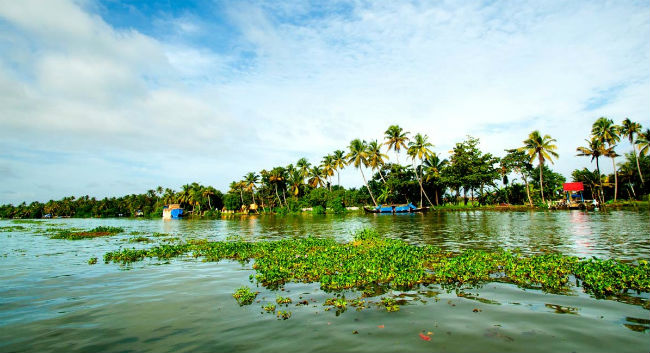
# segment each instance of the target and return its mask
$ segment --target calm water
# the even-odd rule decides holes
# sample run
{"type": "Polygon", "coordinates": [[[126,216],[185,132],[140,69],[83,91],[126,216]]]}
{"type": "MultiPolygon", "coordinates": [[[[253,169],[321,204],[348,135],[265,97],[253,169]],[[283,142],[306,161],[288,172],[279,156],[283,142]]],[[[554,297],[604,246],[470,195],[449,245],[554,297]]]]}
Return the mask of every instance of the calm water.
{"type": "MultiPolygon", "coordinates": [[[[646,352],[650,349],[650,317],[643,307],[618,301],[594,299],[577,288],[568,296],[548,294],[535,290],[524,290],[512,285],[491,283],[465,292],[462,297],[433,286],[402,294],[409,303],[393,314],[373,307],[360,311],[349,310],[339,316],[333,311],[325,312],[322,303],[332,295],[319,290],[318,284],[289,284],[282,293],[258,287],[260,302],[240,308],[232,297],[235,288],[250,284],[251,266],[232,262],[206,263],[196,259],[180,258],[164,264],[152,259],[127,267],[100,262],[104,253],[123,247],[147,247],[153,244],[130,243],[130,232],[166,233],[182,239],[201,238],[220,240],[237,237],[249,240],[314,235],[349,240],[354,230],[370,226],[389,236],[417,244],[428,243],[450,250],[469,248],[519,248],[524,254],[552,250],[582,257],[616,258],[631,262],[650,258],[650,215],[648,210],[601,212],[447,212],[413,215],[246,217],[209,221],[176,221],[109,219],[58,219],[29,224],[0,219],[0,351],[263,351],[565,351],[569,352],[600,351],[646,352]],[[75,241],[50,239],[41,232],[49,228],[70,228],[89,229],[100,225],[123,227],[127,232],[112,237],[75,241]],[[277,320],[272,314],[262,314],[261,305],[273,301],[278,293],[296,302],[307,298],[310,306],[288,306],[293,315],[288,321],[277,320]],[[99,257],[98,265],[87,265],[89,257],[99,257]],[[431,341],[424,341],[418,335],[431,332],[431,341]],[[21,225],[23,230],[6,228],[21,225]]],[[[348,292],[346,297],[354,298],[358,293],[348,292]]],[[[648,299],[647,292],[639,296],[648,299]]]]}

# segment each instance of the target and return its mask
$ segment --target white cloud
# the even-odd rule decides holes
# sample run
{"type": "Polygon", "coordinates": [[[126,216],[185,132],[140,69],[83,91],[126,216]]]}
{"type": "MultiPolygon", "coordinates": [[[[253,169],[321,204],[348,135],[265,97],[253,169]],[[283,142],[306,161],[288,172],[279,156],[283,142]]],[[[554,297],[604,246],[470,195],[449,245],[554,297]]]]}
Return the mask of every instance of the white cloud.
{"type": "MultiPolygon", "coordinates": [[[[345,149],[352,138],[381,139],[387,126],[397,123],[409,131],[427,133],[442,155],[469,133],[482,139],[482,148],[499,156],[505,148],[517,147],[534,128],[557,138],[560,156],[555,167],[567,176],[572,169],[588,165],[588,159],[575,157],[575,147],[582,145],[595,118],[604,114],[619,121],[626,117],[650,126],[649,82],[650,28],[646,4],[584,2],[430,3],[327,3],[329,11],[342,6],[352,9],[314,17],[305,2],[261,3],[235,3],[226,11],[235,41],[230,50],[213,51],[213,43],[182,42],[184,37],[205,33],[206,14],[187,14],[171,22],[169,37],[153,38],[131,29],[118,31],[89,10],[89,3],[55,0],[45,2],[0,0],[0,136],[6,143],[38,151],[89,152],[113,165],[121,158],[128,163],[148,166],[130,192],[138,192],[157,184],[178,183],[181,177],[222,187],[246,172],[291,163],[305,155],[315,161],[336,149],[345,149]],[[589,101],[600,107],[588,111],[589,101]]],[[[78,175],[85,164],[104,165],[84,159],[59,164],[62,175],[78,175]]],[[[108,177],[115,182],[135,178],[115,167],[108,177]]],[[[358,171],[350,171],[342,180],[345,185],[361,185],[358,171]]],[[[10,171],[17,170],[8,150],[3,158],[10,171]]],[[[79,183],[59,177],[59,183],[79,183]]]]}

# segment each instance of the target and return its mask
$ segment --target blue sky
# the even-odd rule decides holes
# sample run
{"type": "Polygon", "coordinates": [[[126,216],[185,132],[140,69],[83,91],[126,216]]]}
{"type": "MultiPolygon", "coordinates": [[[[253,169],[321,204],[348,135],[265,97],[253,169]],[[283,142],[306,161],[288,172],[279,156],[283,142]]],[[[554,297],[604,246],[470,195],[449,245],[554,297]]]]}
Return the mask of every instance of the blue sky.
{"type": "MultiPolygon", "coordinates": [[[[306,1],[111,1],[79,0],[22,1],[0,0],[0,203],[55,199],[70,195],[113,196],[142,192],[159,185],[174,188],[195,181],[227,191],[227,185],[248,172],[293,163],[302,156],[316,162],[336,149],[345,149],[352,138],[381,139],[386,128],[395,122],[409,132],[427,134],[439,154],[446,158],[453,145],[470,135],[480,138],[483,150],[501,156],[504,149],[518,147],[533,129],[556,138],[560,156],[553,168],[568,177],[573,168],[593,167],[587,158],[575,157],[575,148],[584,144],[594,120],[605,115],[618,122],[627,117],[650,127],[650,23],[648,2],[559,1],[477,2],[449,1],[422,2],[306,1]]],[[[340,175],[344,186],[359,186],[363,182],[358,172],[350,168],[340,175]]],[[[624,141],[617,147],[620,154],[632,148],[624,141]]],[[[602,163],[605,172],[611,172],[611,163],[602,163]]]]}

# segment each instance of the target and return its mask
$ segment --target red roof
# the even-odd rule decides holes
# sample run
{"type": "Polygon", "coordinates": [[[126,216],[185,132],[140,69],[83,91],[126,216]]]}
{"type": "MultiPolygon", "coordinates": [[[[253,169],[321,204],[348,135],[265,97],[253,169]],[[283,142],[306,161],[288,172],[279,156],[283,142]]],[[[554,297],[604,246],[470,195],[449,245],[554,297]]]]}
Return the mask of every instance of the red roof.
{"type": "Polygon", "coordinates": [[[583,182],[572,182],[570,183],[564,183],[563,186],[564,191],[583,191],[584,189],[583,182]]]}

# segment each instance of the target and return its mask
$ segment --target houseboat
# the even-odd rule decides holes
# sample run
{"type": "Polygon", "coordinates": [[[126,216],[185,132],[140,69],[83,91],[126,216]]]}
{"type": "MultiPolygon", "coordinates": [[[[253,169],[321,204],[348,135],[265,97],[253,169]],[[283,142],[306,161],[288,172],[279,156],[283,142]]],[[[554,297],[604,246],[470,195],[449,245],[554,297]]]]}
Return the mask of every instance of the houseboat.
{"type": "Polygon", "coordinates": [[[170,219],[178,219],[182,218],[184,211],[180,206],[180,204],[171,204],[163,207],[163,214],[162,218],[165,220],[170,219]]]}

